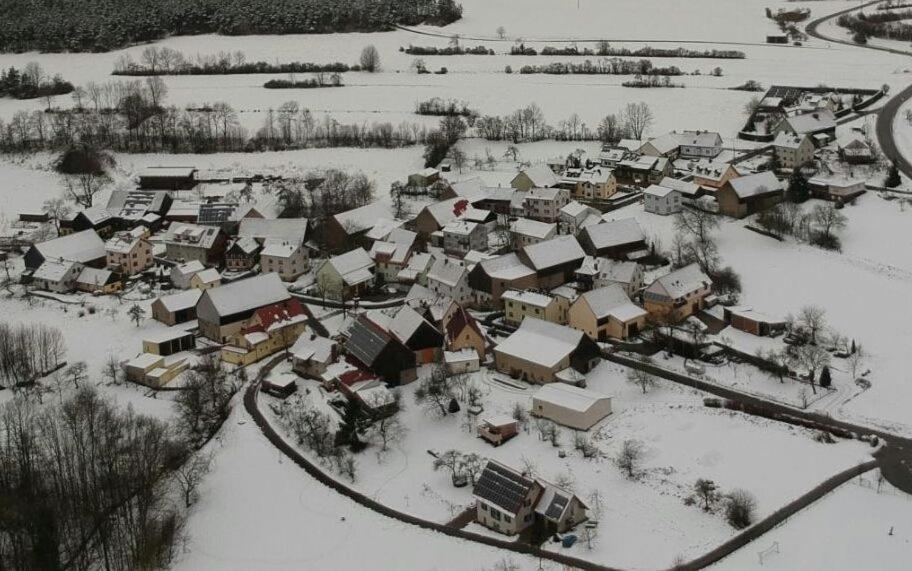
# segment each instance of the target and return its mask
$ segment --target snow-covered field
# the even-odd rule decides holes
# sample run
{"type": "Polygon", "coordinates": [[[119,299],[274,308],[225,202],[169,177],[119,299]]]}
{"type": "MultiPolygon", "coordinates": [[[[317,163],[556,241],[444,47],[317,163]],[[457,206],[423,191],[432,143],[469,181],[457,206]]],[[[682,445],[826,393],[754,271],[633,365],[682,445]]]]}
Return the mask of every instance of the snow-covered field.
{"type": "Polygon", "coordinates": [[[756,570],[791,571],[799,569],[827,569],[831,570],[874,569],[881,571],[899,571],[908,569],[912,545],[912,499],[884,483],[878,493],[875,473],[869,473],[846,484],[753,543],[710,568],[715,571],[733,571],[756,570]],[[760,563],[759,552],[768,552],[760,563]]]}
{"type": "MultiPolygon", "coordinates": [[[[405,410],[398,416],[409,432],[393,450],[379,456],[376,444],[358,455],[355,487],[380,502],[440,523],[450,520],[472,502],[470,488],[453,488],[446,470],[434,471],[429,450],[439,454],[450,449],[479,454],[518,468],[532,462],[536,475],[551,481],[570,481],[575,492],[586,502],[600,497],[599,536],[591,551],[582,545],[571,550],[572,554],[608,565],[639,569],[668,566],[676,556],[695,557],[734,534],[720,514],[706,514],[698,507],[684,505],[698,477],[713,479],[724,492],[740,487],[751,491],[758,500],[758,517],[763,517],[836,472],[868,459],[868,449],[859,443],[822,444],[815,441],[812,432],[757,419],[740,413],[703,408],[700,394],[665,382],[644,395],[626,379],[624,368],[604,361],[588,376],[589,389],[615,396],[613,415],[589,431],[590,442],[600,449],[600,457],[587,461],[573,448],[572,431],[563,429],[559,449],[539,439],[534,424],[505,445],[494,448],[475,436],[473,419],[464,412],[441,418],[412,401],[416,384],[401,388],[405,410]],[[644,445],[643,475],[638,481],[628,481],[613,462],[624,440],[637,439],[644,445]]],[[[502,385],[490,371],[484,370],[470,378],[484,392],[482,417],[509,414],[516,402],[528,410],[536,387],[518,389],[502,385]]],[[[310,401],[325,411],[325,394],[311,381],[299,382],[310,401]]],[[[261,408],[273,400],[261,396],[261,408]]],[[[281,367],[271,374],[283,375],[281,367]]]]}

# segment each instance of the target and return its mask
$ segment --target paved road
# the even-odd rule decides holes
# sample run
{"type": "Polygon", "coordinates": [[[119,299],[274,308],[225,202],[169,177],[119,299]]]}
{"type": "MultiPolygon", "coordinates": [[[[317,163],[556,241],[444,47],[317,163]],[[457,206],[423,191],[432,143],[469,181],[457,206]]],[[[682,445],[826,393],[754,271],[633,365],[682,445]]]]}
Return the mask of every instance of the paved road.
{"type": "Polygon", "coordinates": [[[895,163],[899,170],[908,177],[912,179],[912,165],[899,148],[893,130],[894,122],[901,106],[912,97],[912,84],[889,100],[880,110],[876,124],[876,133],[878,142],[884,155],[895,163]]]}

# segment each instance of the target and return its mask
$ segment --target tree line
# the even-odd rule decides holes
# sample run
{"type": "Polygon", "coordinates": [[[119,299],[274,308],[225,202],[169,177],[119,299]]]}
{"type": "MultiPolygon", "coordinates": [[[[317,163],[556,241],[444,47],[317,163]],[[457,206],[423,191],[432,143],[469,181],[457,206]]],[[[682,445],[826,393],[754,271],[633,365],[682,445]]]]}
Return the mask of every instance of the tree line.
{"type": "Polygon", "coordinates": [[[433,46],[418,46],[410,45],[404,48],[400,46],[400,51],[410,55],[433,56],[472,55],[495,55],[494,50],[481,45],[473,47],[464,47],[457,44],[441,48],[433,46]]]}
{"type": "Polygon", "coordinates": [[[469,117],[477,114],[467,106],[466,102],[453,99],[446,100],[438,97],[432,97],[432,98],[416,103],[416,114],[422,115],[439,116],[458,116],[469,117]]]}
{"type": "Polygon", "coordinates": [[[118,57],[111,75],[130,76],[178,75],[217,75],[250,74],[303,73],[339,73],[362,70],[359,64],[351,65],[339,62],[320,64],[309,62],[272,63],[264,61],[248,62],[245,53],[241,51],[230,52],[224,51],[209,55],[196,54],[192,60],[180,51],[167,47],[150,46],[144,49],[140,56],[140,61],[136,61],[128,54],[118,57]]]}
{"type": "Polygon", "coordinates": [[[28,384],[49,373],[61,364],[65,355],[65,347],[62,334],[59,329],[38,323],[26,323],[20,324],[0,323],[0,387],[7,388],[28,384]]]}
{"type": "Polygon", "coordinates": [[[41,51],[46,52],[80,51],[87,52],[109,51],[135,43],[153,41],[172,35],[191,35],[215,33],[226,35],[272,34],[302,34],[344,32],[364,32],[388,30],[393,24],[416,25],[420,24],[445,25],[461,18],[462,7],[453,0],[304,0],[190,0],[163,2],[159,0],[72,0],[65,2],[57,0],[0,0],[0,51],[9,52],[41,51]]]}
{"type": "Polygon", "coordinates": [[[544,46],[540,52],[522,44],[511,48],[510,55],[519,55],[532,56],[540,54],[546,56],[619,56],[685,58],[738,59],[744,59],[745,55],[742,51],[728,50],[693,50],[680,47],[671,49],[665,48],[656,48],[648,46],[634,50],[627,48],[611,47],[609,43],[603,41],[598,43],[596,50],[588,48],[579,49],[576,45],[561,48],[552,46],[544,46]]]}
{"type": "Polygon", "coordinates": [[[48,77],[44,72],[40,65],[34,62],[30,62],[21,70],[11,66],[6,71],[0,72],[0,97],[12,97],[18,99],[32,99],[66,94],[74,91],[74,86],[59,75],[48,77]]]}
{"type": "Polygon", "coordinates": [[[292,73],[288,79],[273,79],[264,83],[264,88],[271,89],[296,89],[342,87],[342,76],[336,72],[327,77],[323,72],[315,73],[310,79],[296,79],[292,73]]]}
{"type": "Polygon", "coordinates": [[[625,60],[617,58],[607,58],[594,61],[588,60],[578,64],[570,62],[554,62],[542,65],[524,65],[519,69],[519,74],[584,75],[662,75],[674,76],[685,75],[677,66],[655,67],[650,60],[625,60]]]}
{"type": "Polygon", "coordinates": [[[852,14],[844,14],[838,17],[837,24],[853,32],[853,38],[856,43],[866,43],[868,37],[873,37],[891,39],[903,41],[912,41],[912,25],[902,22],[902,20],[912,19],[912,9],[902,11],[887,11],[871,14],[860,13],[856,15],[852,14]]]}
{"type": "Polygon", "coordinates": [[[599,140],[605,142],[615,142],[624,138],[641,139],[653,122],[653,113],[646,103],[628,103],[620,113],[610,113],[605,116],[594,126],[588,125],[575,113],[553,125],[548,123],[541,109],[535,102],[504,116],[484,115],[474,120],[473,125],[478,136],[487,140],[521,142],[551,139],[562,140],[599,140]]]}
{"type": "Polygon", "coordinates": [[[0,120],[0,152],[16,152],[40,150],[65,150],[77,144],[120,152],[208,153],[213,152],[244,152],[319,147],[376,147],[391,148],[423,143],[427,136],[426,126],[405,122],[395,126],[390,123],[341,123],[327,115],[320,119],[294,101],[267,111],[263,126],[252,137],[240,126],[237,111],[224,101],[180,108],[166,104],[167,88],[162,79],[156,76],[139,80],[93,83],[73,90],[73,108],[31,112],[19,111],[7,122],[0,120]]]}

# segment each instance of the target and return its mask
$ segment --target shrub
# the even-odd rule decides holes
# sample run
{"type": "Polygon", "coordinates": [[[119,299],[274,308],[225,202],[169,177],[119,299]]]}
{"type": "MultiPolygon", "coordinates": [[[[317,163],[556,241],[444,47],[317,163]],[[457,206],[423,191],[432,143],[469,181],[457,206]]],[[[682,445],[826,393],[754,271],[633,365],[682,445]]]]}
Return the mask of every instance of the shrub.
{"type": "Polygon", "coordinates": [[[750,492],[742,489],[734,489],[728,496],[728,503],[726,507],[726,518],[730,525],[736,529],[742,529],[751,525],[754,521],[756,506],[756,500],[750,492]]]}

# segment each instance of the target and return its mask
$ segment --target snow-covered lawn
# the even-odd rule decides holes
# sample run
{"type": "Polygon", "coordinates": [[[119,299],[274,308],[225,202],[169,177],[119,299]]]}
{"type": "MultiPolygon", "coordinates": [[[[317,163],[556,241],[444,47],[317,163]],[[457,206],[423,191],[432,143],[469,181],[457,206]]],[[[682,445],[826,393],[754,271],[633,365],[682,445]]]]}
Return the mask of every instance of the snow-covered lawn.
{"type": "MultiPolygon", "coordinates": [[[[439,569],[443,570],[490,569],[503,560],[512,560],[523,570],[537,569],[538,561],[407,525],[374,513],[314,481],[299,467],[277,452],[239,405],[216,440],[209,444],[215,454],[212,469],[201,488],[201,499],[192,509],[187,528],[189,542],[173,568],[179,571],[248,571],[252,569],[271,571],[318,569],[349,570],[394,567],[405,570],[439,569]]],[[[558,569],[546,563],[544,569],[558,569]]]]}
{"type": "Polygon", "coordinates": [[[860,485],[858,479],[844,485],[764,536],[710,568],[719,571],[743,571],[747,570],[786,571],[801,569],[826,569],[830,571],[853,571],[861,569],[876,569],[880,571],[899,571],[908,569],[912,550],[912,499],[885,483],[878,494],[876,487],[876,472],[869,472],[862,477],[866,485],[860,485]],[[765,556],[761,565],[758,555],[761,551],[769,550],[776,543],[779,551],[765,556]]]}
{"type": "MultiPolygon", "coordinates": [[[[591,551],[579,545],[570,552],[609,565],[637,568],[668,566],[676,555],[694,556],[729,538],[733,532],[720,515],[708,514],[684,503],[698,477],[714,479],[722,491],[745,487],[758,498],[758,515],[762,517],[832,474],[866,459],[867,449],[854,441],[825,446],[813,440],[813,433],[734,412],[703,408],[698,392],[663,382],[645,395],[626,380],[624,368],[604,362],[590,374],[590,389],[616,396],[615,413],[588,433],[591,442],[601,450],[600,458],[586,461],[573,447],[572,431],[563,428],[558,448],[540,440],[533,423],[509,443],[495,449],[475,436],[472,417],[464,412],[440,418],[414,402],[415,383],[401,389],[405,408],[399,415],[409,432],[392,451],[379,456],[376,443],[358,456],[354,486],[378,501],[432,520],[446,522],[472,503],[471,488],[453,488],[447,471],[433,471],[431,454],[453,449],[495,459],[518,468],[531,463],[537,475],[551,481],[566,480],[583,500],[593,502],[597,491],[600,537],[591,551]],[[628,481],[612,461],[626,439],[640,440],[644,445],[643,476],[637,481],[628,481]]],[[[487,369],[471,377],[484,392],[482,417],[510,413],[515,402],[528,409],[536,387],[517,389],[500,384],[487,369]]],[[[325,412],[325,393],[312,381],[301,381],[298,389],[325,412]]],[[[274,400],[261,395],[261,409],[274,400]]]]}

